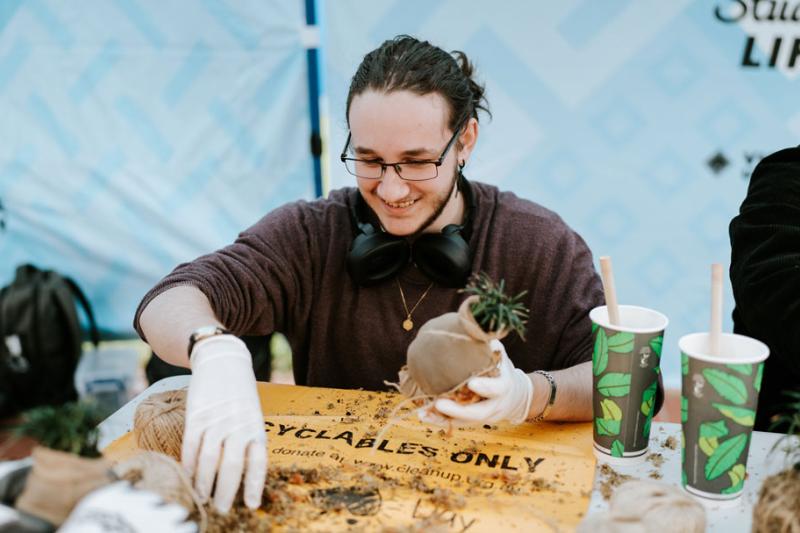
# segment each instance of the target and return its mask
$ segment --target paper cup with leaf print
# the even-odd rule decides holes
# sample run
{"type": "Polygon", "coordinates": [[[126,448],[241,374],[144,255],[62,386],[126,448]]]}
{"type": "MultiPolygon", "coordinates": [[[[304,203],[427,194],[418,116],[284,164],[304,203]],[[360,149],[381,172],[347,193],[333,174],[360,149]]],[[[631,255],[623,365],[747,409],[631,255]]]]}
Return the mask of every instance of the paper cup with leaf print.
{"type": "Polygon", "coordinates": [[[619,305],[619,325],[610,324],[607,306],[597,307],[590,312],[594,343],[592,367],[593,377],[593,437],[595,456],[609,463],[626,464],[642,460],[648,448],[651,423],[654,413],[660,370],[660,361],[664,332],[668,324],[667,317],[656,311],[639,306],[619,305]]]}
{"type": "Polygon", "coordinates": [[[686,490],[697,496],[716,501],[734,500],[742,494],[746,471],[746,463],[763,373],[764,360],[769,356],[769,348],[760,341],[738,334],[721,334],[718,355],[710,355],[709,333],[695,333],[680,338],[682,385],[681,409],[682,425],[682,483],[686,490]]]}

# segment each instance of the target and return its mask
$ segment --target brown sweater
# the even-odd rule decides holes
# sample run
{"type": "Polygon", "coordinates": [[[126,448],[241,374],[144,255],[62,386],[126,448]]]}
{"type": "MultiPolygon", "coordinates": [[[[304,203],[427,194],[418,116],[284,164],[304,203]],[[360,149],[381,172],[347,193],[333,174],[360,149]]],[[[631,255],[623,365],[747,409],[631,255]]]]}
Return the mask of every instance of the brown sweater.
{"type": "MultiPolygon", "coordinates": [[[[138,308],[133,325],[142,336],[138,316],[151,299],[168,288],[182,284],[196,285],[208,298],[219,320],[237,335],[265,335],[278,330],[286,335],[292,348],[294,376],[298,384],[343,388],[385,389],[384,380],[397,381],[397,372],[405,362],[407,347],[424,321],[456,309],[465,296],[456,289],[434,286],[413,313],[414,329],[408,333],[400,326],[405,318],[398,282],[402,285],[410,309],[431,283],[411,264],[396,278],[368,288],[357,287],[346,271],[345,258],[355,233],[348,209],[358,193],[352,187],[332,191],[327,199],[292,202],[269,213],[227,247],[179,266],[148,292],[138,308]]],[[[602,289],[587,244],[552,211],[489,185],[472,182],[475,209],[469,245],[473,255],[472,272],[487,272],[494,280],[505,279],[509,295],[528,290],[525,300],[531,312],[524,343],[515,333],[503,340],[514,365],[526,372],[541,369],[557,370],[591,360],[592,350],[591,324],[587,312],[603,302],[602,289]]]]}

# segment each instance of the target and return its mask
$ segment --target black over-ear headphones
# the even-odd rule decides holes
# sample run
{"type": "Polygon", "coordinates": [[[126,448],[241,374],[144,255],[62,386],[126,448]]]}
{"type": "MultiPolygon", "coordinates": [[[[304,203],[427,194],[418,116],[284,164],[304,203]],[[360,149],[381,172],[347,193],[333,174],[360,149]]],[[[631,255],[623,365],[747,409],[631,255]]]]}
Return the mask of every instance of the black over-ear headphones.
{"type": "Polygon", "coordinates": [[[411,261],[430,279],[437,284],[446,287],[463,287],[467,282],[471,269],[471,256],[468,243],[474,207],[474,200],[470,183],[459,173],[457,187],[464,194],[466,211],[463,224],[450,224],[444,227],[440,233],[423,233],[412,242],[403,237],[393,235],[375,228],[366,218],[368,206],[359,193],[351,206],[351,218],[358,232],[352,243],[346,260],[348,273],[358,285],[367,286],[378,283],[395,276],[411,261]]]}

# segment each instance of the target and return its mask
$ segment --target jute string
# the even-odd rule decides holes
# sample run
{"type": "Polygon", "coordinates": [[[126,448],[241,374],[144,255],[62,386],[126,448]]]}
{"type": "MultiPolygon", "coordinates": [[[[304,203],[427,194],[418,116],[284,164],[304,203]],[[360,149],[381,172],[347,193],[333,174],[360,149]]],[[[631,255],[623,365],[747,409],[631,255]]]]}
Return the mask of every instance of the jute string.
{"type": "Polygon", "coordinates": [[[154,492],[160,495],[165,500],[182,506],[191,512],[196,512],[199,518],[199,528],[201,533],[207,529],[207,514],[197,493],[194,489],[185,469],[171,457],[158,452],[144,451],[129,459],[114,466],[114,472],[122,479],[129,481],[134,487],[154,492]]]}
{"type": "Polygon", "coordinates": [[[182,437],[184,429],[186,390],[182,389],[152,395],[147,398],[137,407],[134,418],[134,430],[137,446],[141,449],[163,453],[180,462],[181,457],[182,437]]]}
{"type": "Polygon", "coordinates": [[[609,510],[604,513],[591,514],[578,526],[577,533],[659,533],[667,530],[677,533],[704,533],[706,525],[705,511],[701,504],[677,487],[662,483],[647,481],[630,481],[617,487],[609,502],[609,510]]]}

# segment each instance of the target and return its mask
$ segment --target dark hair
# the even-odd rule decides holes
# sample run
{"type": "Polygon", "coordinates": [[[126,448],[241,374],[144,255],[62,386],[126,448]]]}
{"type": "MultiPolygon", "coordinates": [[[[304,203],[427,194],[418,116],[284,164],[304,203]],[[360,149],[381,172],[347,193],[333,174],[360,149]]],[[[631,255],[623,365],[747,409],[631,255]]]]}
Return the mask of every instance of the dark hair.
{"type": "Polygon", "coordinates": [[[473,65],[462,51],[454,51],[450,54],[426,41],[422,41],[407,35],[400,35],[386,42],[365,56],[351,80],[346,107],[346,119],[349,125],[349,112],[353,98],[368,89],[387,92],[398,90],[407,90],[422,95],[433,93],[440,93],[448,103],[450,113],[448,125],[452,131],[470,117],[478,118],[478,109],[490,115],[484,87],[473,80],[473,65]]]}

